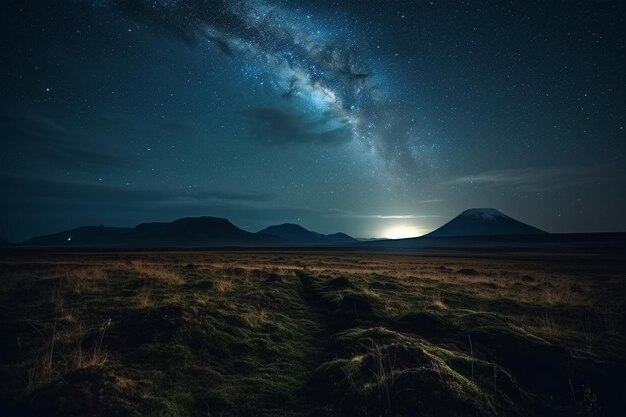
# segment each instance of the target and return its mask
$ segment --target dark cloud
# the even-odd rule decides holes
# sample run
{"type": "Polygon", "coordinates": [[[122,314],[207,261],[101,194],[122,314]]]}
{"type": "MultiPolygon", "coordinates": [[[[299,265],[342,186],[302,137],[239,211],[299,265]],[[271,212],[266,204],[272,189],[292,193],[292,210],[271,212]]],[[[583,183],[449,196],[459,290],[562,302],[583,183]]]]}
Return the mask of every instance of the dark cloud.
{"type": "Polygon", "coordinates": [[[293,210],[272,207],[278,198],[276,194],[260,192],[235,192],[197,188],[165,189],[161,188],[115,187],[96,184],[77,183],[6,175],[0,175],[0,192],[4,196],[0,201],[0,235],[11,241],[22,241],[33,236],[56,232],[80,226],[103,224],[115,226],[132,226],[142,222],[171,220],[187,216],[201,216],[205,215],[226,217],[244,226],[249,219],[255,219],[254,227],[267,226],[271,222],[295,215],[293,210]]]}
{"type": "Polygon", "coordinates": [[[32,117],[28,118],[3,115],[0,119],[0,129],[3,133],[3,151],[5,162],[5,166],[15,162],[15,158],[21,154],[28,154],[30,158],[50,163],[61,169],[68,170],[88,172],[98,171],[102,169],[118,168],[127,165],[126,160],[108,153],[96,151],[78,131],[64,126],[49,118],[32,117]]]}
{"type": "Polygon", "coordinates": [[[352,133],[346,121],[337,122],[336,118],[327,113],[319,114],[304,114],[291,111],[287,109],[265,107],[248,110],[242,113],[248,123],[251,132],[256,140],[264,145],[277,146],[285,146],[311,143],[323,145],[336,145],[348,142],[352,139],[352,133]]]}
{"type": "Polygon", "coordinates": [[[270,193],[248,192],[234,192],[219,190],[211,190],[196,188],[173,189],[153,188],[116,187],[94,184],[76,183],[33,178],[4,175],[0,177],[0,191],[6,197],[4,202],[59,203],[73,203],[77,201],[94,203],[119,204],[151,203],[174,204],[199,204],[212,200],[239,202],[262,202],[274,200],[278,196],[270,193]]]}

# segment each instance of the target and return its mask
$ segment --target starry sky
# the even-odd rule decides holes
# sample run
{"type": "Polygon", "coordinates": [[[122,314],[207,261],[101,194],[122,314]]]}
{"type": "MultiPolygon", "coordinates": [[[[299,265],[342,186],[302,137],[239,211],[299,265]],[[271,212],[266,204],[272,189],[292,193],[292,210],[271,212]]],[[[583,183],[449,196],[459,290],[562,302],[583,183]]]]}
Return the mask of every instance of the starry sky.
{"type": "Polygon", "coordinates": [[[2,62],[0,122],[0,236],[13,241],[84,225],[129,226],[148,221],[167,221],[186,216],[212,215],[222,217],[251,232],[272,224],[292,222],[325,234],[340,231],[359,237],[422,235],[469,207],[495,207],[513,217],[552,232],[626,231],[626,129],[626,3],[619,1],[487,1],[303,0],[70,0],[59,2],[33,0],[4,3],[0,19],[2,62]]]}

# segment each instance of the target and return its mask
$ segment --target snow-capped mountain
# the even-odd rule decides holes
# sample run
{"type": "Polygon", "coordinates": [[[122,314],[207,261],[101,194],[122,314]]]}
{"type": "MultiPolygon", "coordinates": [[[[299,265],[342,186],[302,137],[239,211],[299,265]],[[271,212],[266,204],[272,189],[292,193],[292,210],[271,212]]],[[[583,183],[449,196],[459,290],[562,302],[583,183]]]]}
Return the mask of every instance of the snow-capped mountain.
{"type": "Polygon", "coordinates": [[[444,225],[427,235],[430,237],[445,237],[478,236],[513,235],[526,235],[545,234],[547,232],[521,222],[510,217],[493,208],[472,208],[465,211],[444,225]]]}

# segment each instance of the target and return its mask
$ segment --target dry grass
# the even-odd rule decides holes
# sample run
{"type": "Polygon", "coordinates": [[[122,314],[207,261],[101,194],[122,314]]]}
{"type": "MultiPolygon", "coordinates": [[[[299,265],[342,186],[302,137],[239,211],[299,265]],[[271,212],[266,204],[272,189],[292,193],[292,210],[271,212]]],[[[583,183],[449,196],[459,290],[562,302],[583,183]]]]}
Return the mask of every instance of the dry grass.
{"type": "Polygon", "coordinates": [[[51,334],[48,339],[40,330],[36,329],[45,342],[39,349],[34,350],[33,358],[27,371],[27,390],[32,390],[41,385],[49,383],[57,378],[74,370],[89,367],[100,367],[104,365],[109,357],[103,346],[104,336],[111,323],[110,319],[100,327],[97,338],[94,342],[92,347],[86,350],[83,349],[82,342],[85,336],[83,326],[79,324],[73,332],[69,332],[64,335],[59,332],[58,320],[55,319],[51,334]],[[74,349],[69,352],[58,351],[57,346],[61,338],[74,338],[78,339],[74,349]]]}
{"type": "Polygon", "coordinates": [[[32,326],[44,340],[43,346],[33,351],[33,359],[30,367],[28,370],[28,378],[27,389],[29,390],[39,385],[51,382],[57,374],[57,371],[54,365],[54,352],[57,333],[57,319],[55,319],[51,335],[48,339],[37,327],[32,326]]]}
{"type": "Polygon", "coordinates": [[[136,300],[138,307],[143,308],[147,308],[153,306],[154,302],[152,295],[152,289],[148,285],[144,285],[138,292],[136,296],[136,300]]]}
{"type": "Polygon", "coordinates": [[[99,286],[107,280],[107,274],[103,267],[99,266],[76,266],[64,265],[56,269],[57,273],[61,278],[64,286],[74,293],[81,293],[87,291],[97,291],[99,286]]]}
{"type": "Polygon", "coordinates": [[[268,321],[268,314],[266,310],[261,308],[262,309],[256,309],[252,308],[242,313],[244,320],[248,323],[250,327],[255,328],[260,326],[268,321]]]}
{"type": "Polygon", "coordinates": [[[162,264],[149,263],[143,260],[133,260],[130,265],[133,271],[141,275],[158,280],[165,283],[176,285],[184,284],[185,281],[182,275],[178,272],[167,268],[162,264]]]}
{"type": "Polygon", "coordinates": [[[372,340],[371,345],[368,349],[372,359],[372,367],[371,371],[376,381],[378,400],[378,404],[385,407],[385,414],[391,414],[392,410],[392,404],[390,391],[395,381],[397,374],[397,370],[395,364],[395,356],[390,355],[388,347],[379,345],[372,340]]]}
{"type": "Polygon", "coordinates": [[[166,294],[166,301],[168,304],[183,305],[189,305],[189,301],[188,303],[187,298],[184,294],[179,293],[175,293],[173,294],[166,294]]]}
{"type": "Polygon", "coordinates": [[[536,292],[535,297],[531,297],[532,301],[542,304],[555,305],[589,305],[593,302],[590,296],[574,289],[569,279],[553,279],[549,281],[543,281],[540,285],[540,290],[536,292]]]}
{"type": "Polygon", "coordinates": [[[214,283],[213,287],[215,291],[221,294],[229,292],[233,289],[235,285],[232,277],[224,276],[215,280],[214,283]]]}
{"type": "Polygon", "coordinates": [[[55,284],[50,291],[49,298],[48,296],[48,301],[54,306],[56,311],[62,310],[64,306],[64,293],[63,289],[59,284],[55,284]]]}
{"type": "Polygon", "coordinates": [[[57,375],[56,370],[53,366],[53,358],[52,353],[47,347],[33,352],[33,359],[27,373],[27,383],[26,390],[30,391],[39,386],[51,382],[57,375]]]}
{"type": "Polygon", "coordinates": [[[551,334],[555,334],[557,333],[559,329],[551,313],[547,312],[545,312],[540,316],[541,328],[544,333],[551,334]]]}
{"type": "Polygon", "coordinates": [[[375,300],[381,300],[382,298],[381,294],[378,292],[369,288],[365,287],[363,288],[362,288],[361,292],[368,297],[375,300]]]}
{"type": "Polygon", "coordinates": [[[436,293],[432,298],[431,303],[433,307],[440,310],[444,310],[449,309],[447,305],[444,301],[440,293],[436,293]]]}
{"type": "Polygon", "coordinates": [[[69,354],[69,358],[68,369],[71,370],[97,366],[96,367],[104,366],[108,358],[107,352],[103,351],[100,346],[95,346],[87,351],[83,350],[82,345],[79,343],[74,351],[69,354]]]}
{"type": "Polygon", "coordinates": [[[128,378],[121,377],[116,375],[115,380],[115,387],[119,390],[123,392],[131,392],[135,389],[136,385],[135,382],[128,378]]]}

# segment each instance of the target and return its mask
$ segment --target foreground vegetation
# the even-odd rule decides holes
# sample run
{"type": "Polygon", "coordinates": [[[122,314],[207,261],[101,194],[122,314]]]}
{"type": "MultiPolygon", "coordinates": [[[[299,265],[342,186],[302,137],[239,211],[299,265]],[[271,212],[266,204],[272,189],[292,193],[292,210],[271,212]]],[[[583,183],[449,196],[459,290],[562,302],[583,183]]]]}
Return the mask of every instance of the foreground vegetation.
{"type": "Polygon", "coordinates": [[[625,407],[626,377],[626,287],[623,260],[579,255],[525,258],[521,256],[415,256],[368,253],[225,252],[191,253],[49,254],[25,253],[0,256],[0,415],[55,416],[481,416],[509,415],[568,416],[621,415],[625,407]]]}

